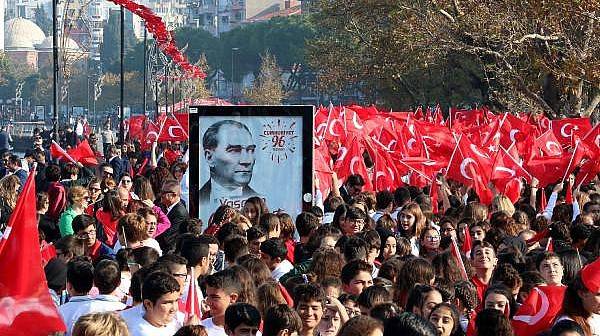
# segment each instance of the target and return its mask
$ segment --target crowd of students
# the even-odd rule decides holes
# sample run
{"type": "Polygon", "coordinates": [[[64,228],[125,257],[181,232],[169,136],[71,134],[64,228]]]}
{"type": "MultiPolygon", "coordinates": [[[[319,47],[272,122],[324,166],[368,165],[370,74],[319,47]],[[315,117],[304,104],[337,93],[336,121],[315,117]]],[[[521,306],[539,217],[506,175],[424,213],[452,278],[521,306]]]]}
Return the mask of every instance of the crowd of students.
{"type": "Polygon", "coordinates": [[[515,205],[502,195],[497,195],[490,206],[482,205],[468,188],[440,178],[440,212],[434,215],[428,190],[410,186],[375,193],[363,190],[364,180],[360,175],[352,175],[340,186],[334,177],[334,189],[325,201],[300,214],[270,211],[264,199],[251,196],[240,210],[221,205],[206,224],[190,216],[181,192],[186,168],[180,143],[152,148],[151,152],[140,151],[139,144],[113,145],[99,150],[92,133],[90,144],[102,162],[93,168],[77,163],[53,162],[41,135],[35,135],[33,148],[22,159],[8,152],[2,154],[0,189],[0,232],[4,229],[30,167],[35,161],[40,243],[48,287],[68,330],[67,335],[129,335],[276,336],[515,335],[514,317],[533,292],[545,286],[562,288],[561,309],[540,333],[555,336],[600,336],[600,192],[593,184],[574,189],[574,202],[566,204],[563,183],[553,186],[545,209],[536,209],[537,185],[534,180],[515,205]],[[454,243],[463,248],[472,239],[472,247],[457,261],[451,251],[454,243]]]}

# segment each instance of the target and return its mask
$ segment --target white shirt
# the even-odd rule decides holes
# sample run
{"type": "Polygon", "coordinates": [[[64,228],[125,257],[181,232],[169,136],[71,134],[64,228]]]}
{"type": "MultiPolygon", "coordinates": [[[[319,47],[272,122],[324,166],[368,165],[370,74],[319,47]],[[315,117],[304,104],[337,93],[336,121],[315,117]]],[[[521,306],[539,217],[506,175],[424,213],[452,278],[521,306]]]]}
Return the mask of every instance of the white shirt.
{"type": "Polygon", "coordinates": [[[292,270],[295,267],[286,259],[285,258],[271,273],[272,277],[277,281],[285,274],[292,270]]]}
{"type": "MultiPolygon", "coordinates": [[[[149,238],[143,241],[142,241],[140,246],[147,246],[152,248],[156,250],[157,251],[159,256],[162,256],[162,251],[158,242],[153,238],[149,238]]],[[[123,247],[118,239],[113,249],[113,250],[117,252],[123,248],[123,247]]]]}
{"type": "Polygon", "coordinates": [[[59,307],[59,312],[67,328],[67,336],[70,335],[75,324],[80,317],[86,314],[121,310],[125,308],[125,304],[121,303],[117,297],[110,295],[99,295],[94,298],[87,296],[77,296],[73,297],[65,304],[59,307]]]}
{"type": "Polygon", "coordinates": [[[143,318],[145,311],[142,304],[138,305],[119,313],[127,325],[131,336],[171,336],[177,332],[183,325],[183,319],[182,314],[178,311],[176,318],[166,326],[162,327],[155,327],[143,318]]]}
{"type": "Polygon", "coordinates": [[[207,318],[209,319],[201,320],[200,325],[204,326],[208,335],[209,336],[227,336],[227,335],[223,327],[218,326],[213,323],[213,319],[211,318],[207,318]]]}
{"type": "MultiPolygon", "coordinates": [[[[590,326],[592,336],[600,336],[600,315],[596,314],[591,314],[591,315],[587,320],[587,321],[590,326]]],[[[563,315],[556,319],[555,324],[563,320],[573,320],[567,316],[563,315]]]]}

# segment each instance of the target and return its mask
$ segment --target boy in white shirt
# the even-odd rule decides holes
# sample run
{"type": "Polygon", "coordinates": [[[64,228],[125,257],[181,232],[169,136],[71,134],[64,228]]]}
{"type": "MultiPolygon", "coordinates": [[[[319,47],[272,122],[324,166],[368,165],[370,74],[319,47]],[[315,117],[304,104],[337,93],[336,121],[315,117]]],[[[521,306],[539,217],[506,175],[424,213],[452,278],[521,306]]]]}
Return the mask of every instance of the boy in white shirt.
{"type": "Polygon", "coordinates": [[[232,270],[227,269],[208,276],[205,281],[206,285],[206,303],[210,308],[211,318],[202,320],[200,324],[205,327],[209,336],[228,336],[225,330],[225,313],[228,307],[236,302],[239,296],[241,289],[241,285],[239,281],[232,270]]]}
{"type": "Polygon", "coordinates": [[[225,312],[225,330],[228,336],[253,336],[260,335],[259,328],[261,321],[261,315],[257,308],[247,303],[235,303],[227,308],[225,312]]]}
{"type": "Polygon", "coordinates": [[[127,316],[123,316],[130,332],[132,336],[162,336],[173,335],[183,325],[177,318],[179,295],[180,297],[180,286],[176,279],[170,275],[162,272],[156,272],[151,274],[144,280],[142,288],[143,307],[141,309],[144,314],[132,314],[127,316]]]}
{"type": "Polygon", "coordinates": [[[292,270],[294,266],[286,259],[287,253],[287,249],[284,242],[278,238],[269,238],[260,245],[261,257],[271,271],[271,274],[274,280],[278,281],[285,274],[292,270]]]}

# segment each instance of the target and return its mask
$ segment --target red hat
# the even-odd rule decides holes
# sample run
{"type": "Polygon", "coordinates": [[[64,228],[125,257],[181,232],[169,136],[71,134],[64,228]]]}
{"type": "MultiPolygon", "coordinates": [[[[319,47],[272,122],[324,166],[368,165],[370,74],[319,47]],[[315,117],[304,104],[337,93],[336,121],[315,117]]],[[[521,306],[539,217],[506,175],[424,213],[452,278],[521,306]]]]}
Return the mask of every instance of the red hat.
{"type": "Polygon", "coordinates": [[[600,258],[595,261],[585,266],[581,271],[581,278],[584,285],[590,292],[595,293],[600,292],[600,258]]]}

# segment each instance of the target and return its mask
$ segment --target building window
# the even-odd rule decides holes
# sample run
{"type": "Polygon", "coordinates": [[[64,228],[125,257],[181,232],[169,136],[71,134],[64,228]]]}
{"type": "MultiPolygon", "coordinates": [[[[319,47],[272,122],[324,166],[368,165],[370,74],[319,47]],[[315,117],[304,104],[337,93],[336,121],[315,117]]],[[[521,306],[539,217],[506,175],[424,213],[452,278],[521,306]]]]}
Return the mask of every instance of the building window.
{"type": "Polygon", "coordinates": [[[227,16],[223,16],[221,20],[223,24],[228,24],[229,22],[229,17],[227,16]]]}

